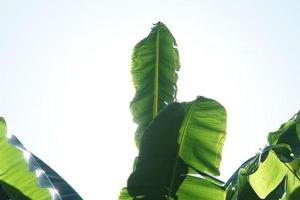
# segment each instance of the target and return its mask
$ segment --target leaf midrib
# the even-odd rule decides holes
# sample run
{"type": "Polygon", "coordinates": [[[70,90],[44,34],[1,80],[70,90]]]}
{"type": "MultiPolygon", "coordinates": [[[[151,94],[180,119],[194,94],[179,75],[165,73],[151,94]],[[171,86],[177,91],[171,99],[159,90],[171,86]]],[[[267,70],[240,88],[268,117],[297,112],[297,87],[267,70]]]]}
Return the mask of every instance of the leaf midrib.
{"type": "Polygon", "coordinates": [[[159,53],[160,37],[160,27],[158,27],[156,37],[156,48],[155,59],[154,80],[154,91],[153,108],[153,117],[154,119],[157,115],[158,111],[158,90],[159,72],[158,74],[159,68],[159,57],[160,51],[159,53]]]}

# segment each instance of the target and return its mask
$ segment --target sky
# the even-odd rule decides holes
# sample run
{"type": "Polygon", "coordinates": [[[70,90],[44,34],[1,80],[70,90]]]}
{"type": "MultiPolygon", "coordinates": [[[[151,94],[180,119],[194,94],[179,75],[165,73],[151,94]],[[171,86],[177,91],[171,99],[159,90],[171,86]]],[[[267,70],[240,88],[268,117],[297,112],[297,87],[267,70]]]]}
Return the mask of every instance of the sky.
{"type": "Polygon", "coordinates": [[[256,153],[267,144],[267,135],[289,119],[300,109],[300,55],[300,26],[299,1],[260,0],[248,1],[160,0],[144,1],[140,0],[114,1],[95,0],[75,1],[64,0],[42,1],[1,0],[0,6],[0,116],[5,117],[8,127],[8,132],[17,136],[26,148],[38,156],[65,178],[83,198],[88,200],[107,199],[117,199],[120,189],[126,185],[126,181],[132,170],[132,164],[137,152],[134,142],[135,126],[128,106],[134,95],[130,72],[132,49],[136,43],[148,35],[153,23],[161,21],[166,24],[177,40],[181,62],[178,84],[178,101],[192,101],[199,95],[215,99],[225,106],[228,115],[227,134],[223,152],[220,179],[226,181],[239,165],[256,153]]]}

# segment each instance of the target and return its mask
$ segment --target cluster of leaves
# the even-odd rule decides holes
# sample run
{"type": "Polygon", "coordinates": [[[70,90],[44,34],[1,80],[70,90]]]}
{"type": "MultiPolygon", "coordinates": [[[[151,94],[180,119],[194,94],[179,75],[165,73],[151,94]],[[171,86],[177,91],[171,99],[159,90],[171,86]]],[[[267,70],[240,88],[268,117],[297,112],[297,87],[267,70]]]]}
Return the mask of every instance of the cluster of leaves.
{"type": "Polygon", "coordinates": [[[179,58],[176,42],[168,28],[159,21],[152,29],[149,35],[135,46],[133,53],[131,70],[136,94],[130,106],[134,119],[138,126],[135,136],[136,144],[139,150],[139,154],[134,163],[133,171],[128,179],[127,186],[121,190],[119,200],[139,199],[150,200],[174,199],[187,200],[258,200],[262,199],[275,200],[300,200],[300,112],[280,127],[278,131],[272,132],[268,136],[269,145],[256,155],[245,162],[232,176],[227,182],[223,182],[214,177],[220,175],[219,169],[222,150],[226,134],[226,112],[223,106],[214,100],[203,97],[199,97],[191,102],[177,102],[176,97],[177,86],[176,88],[177,74],[180,67],[179,58]]]}
{"type": "Polygon", "coordinates": [[[3,118],[0,117],[0,193],[0,199],[3,200],[72,200],[83,200],[70,185],[50,167],[37,157],[26,149],[14,135],[7,135],[7,131],[6,124],[3,118]]]}

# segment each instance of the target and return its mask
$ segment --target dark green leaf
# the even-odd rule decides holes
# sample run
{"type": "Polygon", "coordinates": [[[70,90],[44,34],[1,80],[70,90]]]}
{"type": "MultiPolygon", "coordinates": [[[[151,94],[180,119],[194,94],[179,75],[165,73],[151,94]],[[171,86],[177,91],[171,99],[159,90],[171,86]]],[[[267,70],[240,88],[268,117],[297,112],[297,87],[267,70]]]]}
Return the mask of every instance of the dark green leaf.
{"type": "Polygon", "coordinates": [[[170,190],[171,184],[175,191],[182,181],[180,174],[186,174],[188,170],[181,159],[177,158],[177,154],[179,146],[177,142],[181,123],[184,117],[184,108],[178,103],[173,103],[161,111],[157,118],[155,118],[151,124],[146,130],[142,138],[140,149],[135,171],[129,177],[127,186],[129,194],[134,197],[143,195],[144,196],[157,196],[164,197],[164,196],[175,192],[170,190]],[[172,174],[173,176],[172,184],[170,183],[172,174]]]}
{"type": "Polygon", "coordinates": [[[26,196],[20,191],[16,188],[2,181],[0,181],[0,199],[3,200],[11,200],[9,199],[16,200],[32,200],[26,196]]]}
{"type": "Polygon", "coordinates": [[[296,115],[286,123],[282,125],[281,126],[277,131],[269,133],[268,140],[270,145],[281,144],[288,144],[291,148],[293,152],[293,153],[296,157],[300,157],[300,113],[299,111],[297,115],[296,115]]]}

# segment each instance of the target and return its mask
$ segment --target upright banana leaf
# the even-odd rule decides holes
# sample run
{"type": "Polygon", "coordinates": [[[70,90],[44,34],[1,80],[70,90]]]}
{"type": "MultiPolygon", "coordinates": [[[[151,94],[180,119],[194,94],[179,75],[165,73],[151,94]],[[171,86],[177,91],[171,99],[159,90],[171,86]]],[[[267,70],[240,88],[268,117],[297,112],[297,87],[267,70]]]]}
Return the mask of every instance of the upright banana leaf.
{"type": "MultiPolygon", "coordinates": [[[[196,187],[196,184],[186,184],[186,176],[191,168],[201,171],[217,174],[221,156],[221,152],[225,135],[226,121],[226,113],[223,107],[215,101],[201,97],[190,103],[173,103],[164,108],[160,113],[152,122],[146,130],[142,139],[138,158],[135,170],[129,177],[127,186],[128,194],[132,197],[143,196],[148,199],[152,199],[177,198],[182,188],[191,187],[196,187]]],[[[190,188],[190,191],[199,192],[200,190],[190,188]]],[[[211,199],[210,195],[202,200],[211,199]]],[[[207,178],[202,180],[208,181],[207,178]]],[[[224,191],[220,193],[224,194],[224,191]]]]}
{"type": "Polygon", "coordinates": [[[152,29],[149,35],[135,46],[132,57],[132,66],[131,70],[134,86],[136,91],[135,96],[131,103],[130,107],[135,121],[138,125],[135,136],[136,143],[138,147],[143,133],[145,129],[161,110],[169,103],[175,101],[177,88],[176,86],[177,78],[177,72],[179,69],[179,55],[176,47],[177,45],[173,36],[166,26],[159,21],[152,29]]]}
{"type": "Polygon", "coordinates": [[[38,177],[35,172],[30,171],[27,161],[24,157],[23,151],[19,149],[8,143],[6,132],[6,125],[4,119],[0,118],[0,173],[1,194],[0,199],[7,199],[7,197],[12,200],[38,199],[49,200],[53,200],[52,195],[49,189],[45,188],[41,188],[38,183],[38,177]]]}

